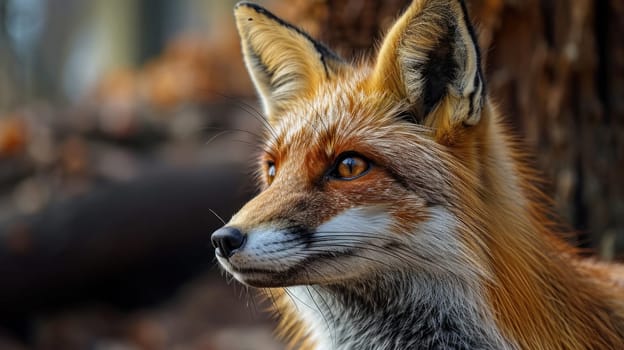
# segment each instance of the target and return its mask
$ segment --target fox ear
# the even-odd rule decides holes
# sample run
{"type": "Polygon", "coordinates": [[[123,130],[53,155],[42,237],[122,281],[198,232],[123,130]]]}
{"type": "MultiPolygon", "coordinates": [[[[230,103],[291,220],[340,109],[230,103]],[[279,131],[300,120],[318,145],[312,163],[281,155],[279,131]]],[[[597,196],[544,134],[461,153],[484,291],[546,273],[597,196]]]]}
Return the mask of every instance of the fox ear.
{"type": "Polygon", "coordinates": [[[277,17],[265,9],[252,3],[241,2],[236,5],[234,12],[237,26],[241,39],[242,49],[246,65],[262,101],[264,111],[271,121],[291,103],[299,97],[305,96],[311,93],[313,88],[339,71],[344,64],[341,58],[320,43],[312,39],[308,34],[277,17]]]}
{"type": "Polygon", "coordinates": [[[481,107],[484,101],[484,84],[480,64],[480,53],[464,2],[460,0],[415,0],[390,30],[384,40],[378,55],[372,77],[372,86],[389,91],[401,100],[406,100],[410,106],[410,114],[420,122],[430,125],[439,126],[441,122],[447,125],[476,125],[481,118],[481,107]],[[439,116],[443,111],[445,120],[440,120],[439,116]]]}

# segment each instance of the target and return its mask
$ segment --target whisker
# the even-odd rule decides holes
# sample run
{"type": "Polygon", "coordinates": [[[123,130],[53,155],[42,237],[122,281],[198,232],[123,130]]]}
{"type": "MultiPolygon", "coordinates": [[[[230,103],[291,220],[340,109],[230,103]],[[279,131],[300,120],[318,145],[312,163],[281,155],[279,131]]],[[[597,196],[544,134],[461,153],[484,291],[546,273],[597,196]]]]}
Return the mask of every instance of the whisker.
{"type": "Polygon", "coordinates": [[[284,288],[283,290],[286,295],[290,298],[291,302],[295,307],[295,308],[299,314],[300,311],[295,300],[296,299],[300,302],[305,306],[310,307],[305,303],[303,303],[300,299],[293,297],[293,294],[289,292],[287,288],[284,288]]]}
{"type": "Polygon", "coordinates": [[[242,105],[247,108],[245,108],[241,107],[241,109],[248,112],[248,113],[252,113],[253,116],[263,124],[272,135],[273,137],[277,138],[277,134],[275,130],[266,117],[259,111],[249,104],[241,100],[236,100],[236,102],[242,105]],[[252,112],[249,111],[250,108],[252,112]]]}
{"type": "Polygon", "coordinates": [[[260,140],[264,137],[252,131],[240,128],[235,128],[229,127],[225,128],[212,126],[207,126],[200,129],[205,130],[209,130],[226,131],[239,132],[248,134],[254,137],[258,140],[260,140]]]}
{"type": "MultiPolygon", "coordinates": [[[[346,256],[359,258],[373,262],[381,264],[387,267],[392,268],[393,266],[385,262],[369,257],[361,255],[351,252],[343,252],[339,255],[344,256],[346,256]]],[[[314,248],[309,248],[308,251],[310,251],[320,253],[327,253],[327,251],[314,248]]],[[[347,247],[349,246],[344,246],[347,247]]]]}
{"type": "MultiPolygon", "coordinates": [[[[332,343],[335,347],[335,337],[330,323],[325,314],[321,309],[317,303],[309,288],[309,286],[305,286],[305,288],[308,294],[315,305],[319,313],[325,321],[328,332],[329,332],[332,343]]],[[[331,309],[328,306],[326,302],[325,304],[327,312],[331,313],[331,309]]],[[[309,273],[308,275],[308,280],[309,278],[309,273]]],[[[321,295],[319,294],[317,293],[317,295],[321,295]]],[[[332,317],[333,319],[333,314],[332,317]]]]}
{"type": "Polygon", "coordinates": [[[226,221],[219,216],[213,209],[209,208],[208,209],[218,220],[222,222],[223,225],[226,225],[226,221]]]}
{"type": "Polygon", "coordinates": [[[259,314],[257,306],[257,302],[256,300],[257,294],[254,292],[253,294],[250,290],[248,286],[246,286],[247,296],[250,303],[248,301],[247,306],[248,309],[249,307],[251,302],[252,309],[253,311],[252,316],[257,318],[259,314]]]}
{"type": "Polygon", "coordinates": [[[270,296],[269,298],[273,308],[272,308],[275,313],[277,313],[280,318],[283,316],[280,311],[280,310],[277,305],[275,295],[274,297],[273,292],[271,288],[263,288],[264,291],[270,296]]]}
{"type": "MultiPolygon", "coordinates": [[[[361,250],[366,250],[382,254],[383,255],[388,255],[393,257],[404,263],[412,263],[411,255],[407,255],[399,254],[402,252],[390,251],[382,246],[374,245],[368,242],[349,241],[345,240],[339,242],[333,241],[319,242],[314,243],[324,243],[322,244],[317,244],[312,248],[332,248],[337,247],[353,249],[354,248],[361,250]],[[348,243],[354,243],[358,244],[363,243],[366,245],[352,245],[348,243]]],[[[406,254],[408,251],[405,251],[406,254]]],[[[350,254],[351,252],[346,253],[350,254]]]]}
{"type": "Polygon", "coordinates": [[[218,96],[224,98],[229,101],[235,106],[246,112],[257,120],[268,130],[272,133],[274,137],[278,137],[274,129],[271,125],[266,117],[259,111],[254,107],[239,98],[232,97],[215,91],[207,91],[218,96]]]}
{"type": "Polygon", "coordinates": [[[224,130],[214,135],[207,141],[206,141],[205,145],[209,145],[213,142],[218,138],[226,134],[234,132],[230,130],[224,130]]]}
{"type": "MultiPolygon", "coordinates": [[[[376,242],[359,239],[360,237],[367,238],[371,236],[356,234],[350,237],[342,235],[331,237],[295,237],[291,239],[283,241],[275,242],[276,245],[285,243],[298,242],[298,243],[285,248],[272,251],[272,253],[279,254],[286,254],[284,253],[296,254],[295,249],[305,245],[315,244],[310,247],[306,247],[307,252],[316,247],[316,252],[335,253],[336,255],[345,254],[344,252],[330,250],[337,247],[349,249],[367,250],[373,252],[383,255],[391,256],[404,263],[411,264],[414,262],[414,257],[412,252],[399,245],[389,249],[386,246],[377,244],[376,242]],[[327,250],[321,251],[322,248],[327,248],[327,250]]],[[[384,240],[388,243],[398,243],[397,240],[387,238],[384,240]]],[[[348,253],[353,255],[353,251],[348,253]]],[[[384,237],[375,237],[379,239],[384,237]]]]}

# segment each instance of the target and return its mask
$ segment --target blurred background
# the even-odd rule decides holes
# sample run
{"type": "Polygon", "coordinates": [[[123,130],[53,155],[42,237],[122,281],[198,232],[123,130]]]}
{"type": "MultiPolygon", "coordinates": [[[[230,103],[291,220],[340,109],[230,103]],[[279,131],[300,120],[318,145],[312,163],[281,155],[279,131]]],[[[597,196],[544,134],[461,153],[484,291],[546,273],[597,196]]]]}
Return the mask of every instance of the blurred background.
{"type": "MultiPolygon", "coordinates": [[[[271,334],[273,326],[260,297],[235,283],[228,284],[215,265],[209,234],[231,216],[255,191],[251,177],[261,124],[253,88],[245,70],[231,13],[235,1],[179,0],[0,0],[0,349],[282,349],[271,334]]],[[[484,51],[489,90],[517,134],[535,155],[534,162],[544,175],[543,189],[553,196],[555,208],[574,233],[572,242],[607,260],[624,258],[624,43],[618,35],[624,31],[624,2],[617,0],[467,0],[484,51]]],[[[367,56],[408,0],[274,0],[257,2],[323,40],[348,59],[367,56]]]]}

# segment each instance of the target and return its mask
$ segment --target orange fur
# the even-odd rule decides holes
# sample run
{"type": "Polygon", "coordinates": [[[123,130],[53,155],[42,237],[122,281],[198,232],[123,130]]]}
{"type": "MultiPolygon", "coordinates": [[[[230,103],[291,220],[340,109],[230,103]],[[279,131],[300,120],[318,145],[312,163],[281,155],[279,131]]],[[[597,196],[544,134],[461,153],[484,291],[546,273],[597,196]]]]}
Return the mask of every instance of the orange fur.
{"type": "MultiPolygon", "coordinates": [[[[624,345],[624,267],[582,260],[574,249],[561,239],[548,208],[548,201],[534,184],[540,176],[529,167],[525,156],[487,96],[480,97],[482,90],[477,49],[470,47],[470,28],[458,0],[423,0],[414,2],[387,35],[376,60],[368,64],[353,66],[328,56],[304,35],[248,3],[237,6],[236,14],[247,62],[263,100],[270,124],[263,163],[269,160],[275,164],[277,175],[273,183],[265,182],[263,191],[232,218],[229,224],[247,232],[266,227],[284,227],[294,222],[315,228],[348,209],[366,205],[384,209],[392,222],[390,231],[397,234],[410,234],[417,231],[430,217],[428,202],[445,207],[459,223],[457,235],[462,252],[456,257],[483,292],[485,314],[492,317],[496,327],[514,349],[617,349],[624,345]],[[427,86],[421,76],[409,77],[409,63],[420,63],[443,41],[441,37],[446,27],[439,25],[452,16],[454,21],[452,45],[467,45],[449,53],[462,59],[459,72],[434,107],[428,111],[421,90],[427,86]],[[372,161],[373,166],[366,175],[353,181],[330,181],[324,175],[341,153],[354,150],[372,161]],[[406,110],[423,119],[421,123],[397,122],[397,115],[406,110]],[[286,85],[291,87],[272,100],[272,90],[286,85]],[[303,66],[293,74],[292,60],[303,66]],[[258,70],[258,56],[264,66],[258,70]]],[[[269,288],[266,294],[275,301],[280,320],[279,334],[290,340],[291,347],[314,350],[318,346],[308,326],[283,288],[269,288]]],[[[300,276],[292,280],[243,280],[252,285],[277,287],[301,284],[324,285],[349,282],[348,277],[329,272],[324,274],[300,276]]]]}
{"type": "Polygon", "coordinates": [[[493,278],[487,285],[490,301],[499,325],[507,336],[516,340],[522,349],[616,349],[624,344],[624,289],[617,286],[616,279],[606,271],[612,266],[604,264],[592,271],[585,267],[573,248],[561,240],[552,229],[555,225],[548,218],[548,209],[540,203],[543,196],[536,188],[531,179],[535,174],[526,164],[523,154],[518,152],[514,141],[495,118],[495,110],[490,106],[485,112],[492,121],[483,127],[487,128],[480,143],[488,148],[480,151],[480,157],[491,161],[480,165],[480,182],[488,187],[484,198],[473,198],[466,196],[466,208],[479,208],[480,213],[469,212],[468,216],[482,217],[474,224],[485,226],[480,233],[484,240],[488,264],[492,271],[493,278]],[[518,178],[517,185],[521,193],[509,193],[510,180],[503,175],[511,170],[518,178]]]}

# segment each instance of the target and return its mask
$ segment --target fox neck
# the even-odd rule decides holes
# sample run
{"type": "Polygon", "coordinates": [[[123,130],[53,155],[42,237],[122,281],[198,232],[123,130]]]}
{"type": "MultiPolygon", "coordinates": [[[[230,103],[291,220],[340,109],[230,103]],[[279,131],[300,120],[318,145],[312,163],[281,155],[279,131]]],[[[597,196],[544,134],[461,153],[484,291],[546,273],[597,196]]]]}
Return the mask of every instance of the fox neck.
{"type": "Polygon", "coordinates": [[[371,277],[368,281],[332,286],[306,286],[288,287],[283,297],[290,303],[301,323],[300,327],[308,330],[307,339],[315,345],[309,348],[338,350],[357,349],[407,349],[411,348],[478,349],[509,349],[513,347],[505,344],[490,315],[484,314],[478,286],[472,282],[459,280],[456,276],[432,276],[419,270],[399,275],[371,277]]]}
{"type": "Polygon", "coordinates": [[[491,106],[486,109],[483,147],[480,151],[483,159],[490,159],[486,164],[482,163],[477,173],[480,182],[479,187],[488,189],[480,194],[480,211],[484,215],[470,214],[481,217],[473,225],[483,225],[483,232],[479,235],[484,238],[482,254],[491,278],[486,284],[488,307],[505,338],[514,340],[520,348],[580,348],[603,349],[618,348],[624,340],[624,320],[613,312],[616,292],[613,287],[600,281],[592,272],[585,269],[575,250],[559,238],[549,217],[549,212],[545,204],[549,201],[531,183],[536,174],[527,166],[498,120],[491,106]]]}

